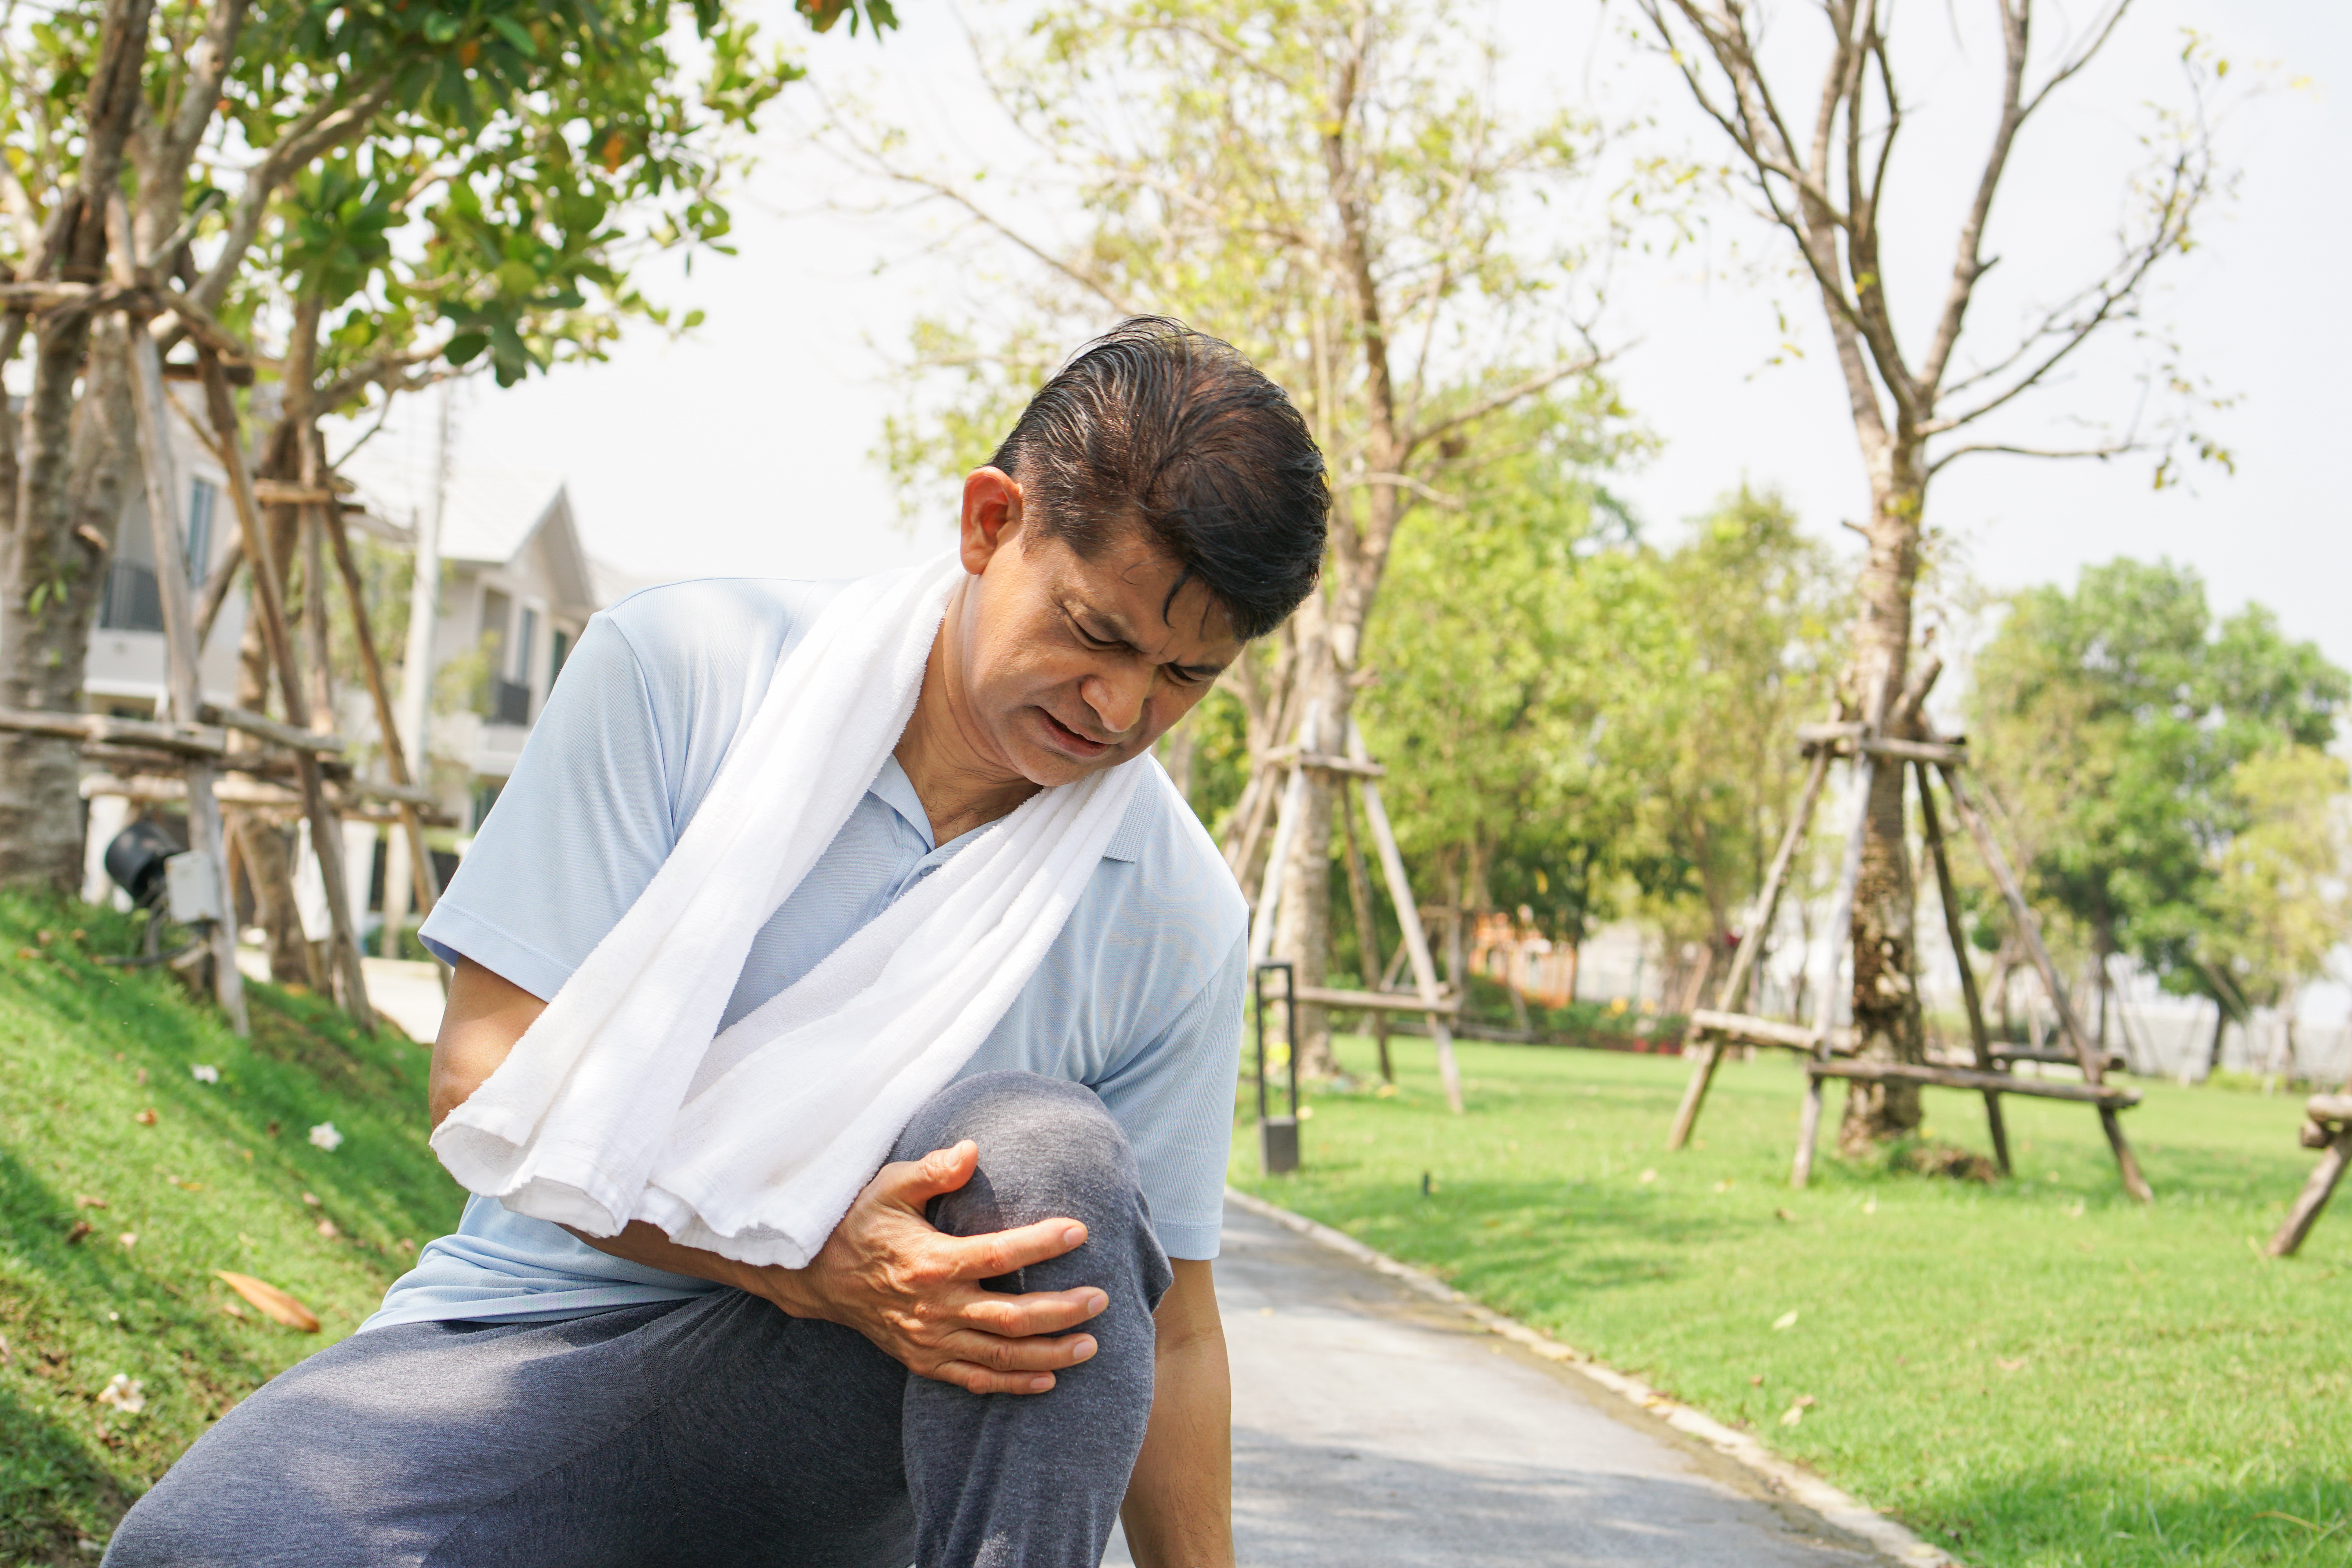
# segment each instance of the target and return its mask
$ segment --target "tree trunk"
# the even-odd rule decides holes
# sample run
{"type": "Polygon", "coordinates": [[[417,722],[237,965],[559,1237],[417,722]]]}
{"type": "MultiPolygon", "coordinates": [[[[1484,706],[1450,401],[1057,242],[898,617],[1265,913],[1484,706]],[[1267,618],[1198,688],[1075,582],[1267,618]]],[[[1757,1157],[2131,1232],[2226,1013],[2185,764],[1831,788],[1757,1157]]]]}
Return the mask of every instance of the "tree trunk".
{"type": "MultiPolygon", "coordinates": [[[[134,449],[130,397],[116,354],[88,363],[94,321],[86,310],[47,313],[36,329],[32,384],[25,406],[7,529],[5,582],[0,582],[0,704],[52,711],[79,710],[89,632],[121,515],[127,466],[134,449]]],[[[108,0],[84,96],[82,154],[77,187],[60,199],[45,227],[40,253],[23,261],[19,278],[45,278],[53,267],[68,281],[97,282],[106,272],[105,195],[118,188],[123,149],[138,112],[152,0],[108,0]]],[[[79,884],[84,813],[78,791],[79,754],[73,741],[0,732],[0,882],[45,882],[67,891],[79,884]]],[[[17,335],[12,329],[5,336],[12,358],[17,335]]],[[[122,331],[118,316],[102,331],[122,331]]]]}
{"type": "MultiPolygon", "coordinates": [[[[1334,827],[1335,776],[1308,769],[1299,797],[1299,816],[1291,832],[1276,915],[1274,952],[1293,963],[1299,987],[1319,987],[1327,983],[1330,951],[1330,852],[1334,827]]],[[[1297,669],[1298,689],[1293,710],[1314,718],[1313,731],[1301,734],[1306,752],[1336,752],[1343,746],[1352,692],[1332,657],[1326,605],[1318,595],[1301,606],[1293,621],[1299,649],[1297,669]]],[[[1337,1076],[1340,1069],[1331,1047],[1328,1012],[1318,1005],[1302,1005],[1299,1009],[1300,1072],[1318,1079],[1337,1076]]]]}
{"type": "MultiPolygon", "coordinates": [[[[1926,1060],[1922,1018],[1916,981],[1915,891],[1906,842],[1906,768],[1896,764],[1873,769],[1862,861],[1852,917],[1852,1007],[1857,1054],[1864,1059],[1916,1063],[1926,1060]]],[[[1861,717],[1882,730],[1897,711],[1906,679],[1925,477],[1916,447],[1892,447],[1872,454],[1874,503],[1853,670],[1861,717]]],[[[1852,1080],[1838,1140],[1841,1152],[1851,1155],[1918,1128],[1923,1115],[1916,1084],[1868,1084],[1852,1080]]]]}
{"type": "MultiPolygon", "coordinates": [[[[79,711],[89,635],[125,501],[128,468],[134,460],[130,398],[119,352],[88,353],[94,334],[87,316],[52,321],[36,341],[33,383],[22,426],[22,452],[5,595],[0,600],[0,705],[45,711],[79,711]]],[[[45,883],[68,892],[81,883],[84,833],[78,742],[0,731],[0,882],[45,883]]],[[[119,315],[100,325],[95,336],[118,342],[123,330],[119,315]]],[[[158,563],[157,570],[177,569],[179,563],[158,563]]]]}

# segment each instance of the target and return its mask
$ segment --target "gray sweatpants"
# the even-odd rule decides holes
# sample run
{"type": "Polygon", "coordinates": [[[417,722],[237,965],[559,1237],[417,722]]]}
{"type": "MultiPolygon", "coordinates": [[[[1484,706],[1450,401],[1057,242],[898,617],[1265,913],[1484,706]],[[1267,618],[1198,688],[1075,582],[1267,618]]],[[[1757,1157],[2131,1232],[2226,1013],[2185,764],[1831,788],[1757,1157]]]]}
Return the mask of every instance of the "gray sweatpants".
{"type": "Polygon", "coordinates": [[[969,1137],[980,1145],[980,1170],[964,1190],[934,1201],[933,1223],[968,1236],[1067,1215],[1090,1227],[1086,1246],[991,1285],[1013,1290],[1102,1287],[1110,1306],[1087,1325],[1100,1349],[1044,1394],[983,1396],[910,1374],[852,1330],[787,1315],[739,1290],[542,1324],[423,1322],[369,1331],[329,1348],[273,1380],[219,1421],[128,1514],[108,1548],[105,1568],[219,1565],[638,1568],[768,1564],[838,1568],[1097,1568],[1144,1435],[1153,1388],[1153,1310],[1171,1281],[1124,1135],[1088,1089],[1030,1074],[995,1073],[962,1081],[934,1098],[904,1133],[892,1158],[911,1159],[969,1137]]]}

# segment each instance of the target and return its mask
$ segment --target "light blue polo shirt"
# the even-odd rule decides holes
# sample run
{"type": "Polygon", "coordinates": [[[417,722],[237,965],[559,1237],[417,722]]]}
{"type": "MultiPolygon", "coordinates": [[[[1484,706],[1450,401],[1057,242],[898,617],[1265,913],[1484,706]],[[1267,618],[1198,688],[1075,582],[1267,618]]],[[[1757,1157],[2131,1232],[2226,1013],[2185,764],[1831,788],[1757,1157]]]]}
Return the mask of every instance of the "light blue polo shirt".
{"type": "MultiPolygon", "coordinates": [[[[740,723],[839,584],[718,578],[645,590],[593,619],[570,657],[509,783],[421,934],[446,960],[465,955],[541,998],[551,997],[645,889],[706,795],[740,723]]],[[[1014,1068],[1083,1083],[1099,1096],[1134,1146],[1156,1231],[1170,1257],[1202,1260],[1216,1257],[1239,1050],[1246,961],[1246,907],[1219,852],[1163,772],[1151,766],[1057,942],[961,1076],[1014,1068]]],[[[553,1226],[472,1196],[455,1234],[430,1242],[364,1327],[431,1320],[539,1321],[700,1294],[717,1286],[607,1256],[553,1226]]],[[[925,811],[896,759],[887,760],[824,856],[756,938],[719,1026],[729,1026],[781,991],[983,830],[935,846],[925,811]]]]}

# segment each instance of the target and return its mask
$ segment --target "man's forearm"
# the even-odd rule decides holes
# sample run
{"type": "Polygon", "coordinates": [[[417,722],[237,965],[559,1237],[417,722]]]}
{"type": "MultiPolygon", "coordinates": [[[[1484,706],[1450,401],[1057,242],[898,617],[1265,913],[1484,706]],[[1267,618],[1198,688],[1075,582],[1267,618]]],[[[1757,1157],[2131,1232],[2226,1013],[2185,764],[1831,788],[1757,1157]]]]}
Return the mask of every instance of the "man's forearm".
{"type": "Polygon", "coordinates": [[[1234,1559],[1231,1525],[1231,1383],[1226,1350],[1204,1264],[1179,1264],[1180,1271],[1197,1268],[1202,1279],[1189,1290],[1181,1286],[1162,1306],[1163,1317],[1172,1305],[1184,1310],[1184,1321],[1161,1323],[1161,1342],[1156,1363],[1154,1398],[1145,1441],[1121,1512],[1129,1544],[1139,1568],[1232,1568],[1234,1559]]]}
{"type": "Polygon", "coordinates": [[[646,1221],[633,1221],[616,1236],[600,1238],[567,1226],[562,1227],[590,1247],[623,1259],[774,1299],[761,1275],[778,1271],[760,1269],[707,1250],[682,1246],[646,1221]]]}

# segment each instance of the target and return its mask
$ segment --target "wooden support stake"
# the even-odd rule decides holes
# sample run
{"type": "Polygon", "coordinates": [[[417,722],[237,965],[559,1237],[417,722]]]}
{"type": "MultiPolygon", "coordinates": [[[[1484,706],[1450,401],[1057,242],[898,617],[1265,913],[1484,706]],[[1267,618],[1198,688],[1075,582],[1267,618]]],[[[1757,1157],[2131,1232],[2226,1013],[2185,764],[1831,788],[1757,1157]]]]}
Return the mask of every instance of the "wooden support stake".
{"type": "MultiPolygon", "coordinates": [[[[1921,762],[1913,763],[1921,794],[1924,834],[1931,856],[1939,892],[1947,936],[1958,968],[1970,1030],[1974,1058],[1979,1070],[1990,1072],[1996,1069],[1976,978],[1968,952],[1957,892],[1930,785],[1927,763],[1921,762]]],[[[2000,1170],[2004,1176],[2011,1174],[2011,1163],[1999,1093],[1989,1091],[1983,1095],[1990,1137],[2000,1170]]]]}
{"type": "MultiPolygon", "coordinates": [[[[329,512],[326,526],[352,617],[362,670],[378,721],[385,767],[394,785],[404,788],[413,787],[393,706],[374,642],[365,602],[364,587],[349,542],[347,529],[340,514],[329,512]]],[[[438,899],[437,879],[415,805],[404,800],[397,802],[402,829],[410,851],[417,915],[429,915],[438,899]]]]}
{"type": "MultiPolygon", "coordinates": [[[[168,414],[159,352],[142,321],[126,311],[123,320],[127,362],[164,627],[171,718],[184,722],[195,720],[200,698],[194,616],[184,571],[184,537],[179,513],[180,497],[170,455],[168,414]]],[[[213,960],[215,994],[237,1035],[249,1035],[250,1025],[236,963],[234,910],[229,904],[223,821],[214,790],[212,763],[194,754],[184,763],[191,847],[203,858],[217,885],[222,917],[205,923],[213,960]]],[[[121,219],[121,243],[128,246],[128,219],[121,219]]]]}
{"type": "MultiPolygon", "coordinates": [[[[1286,779],[1276,818],[1275,837],[1264,873],[1251,935],[1250,956],[1254,964],[1271,956],[1290,842],[1303,810],[1303,798],[1307,782],[1304,771],[1293,765],[1286,779]]],[[[1319,736],[1320,703],[1311,701],[1299,729],[1298,750],[1310,750],[1319,736]]]]}
{"type": "MultiPolygon", "coordinates": [[[[1382,968],[1367,869],[1361,851],[1355,818],[1355,785],[1345,776],[1339,782],[1339,802],[1344,835],[1350,900],[1358,931],[1360,963],[1365,980],[1377,990],[1382,968]]],[[[1388,1020],[1384,1011],[1374,1013],[1372,1027],[1378,1049],[1380,1072],[1383,1082],[1393,1084],[1394,1079],[1390,1055],[1388,1020]]]]}
{"type": "MultiPolygon", "coordinates": [[[[1733,1012],[1752,973],[1790,873],[1796,852],[1809,828],[1825,778],[1831,753],[1821,750],[1813,757],[1798,808],[1778,849],[1729,971],[1717,996],[1716,1012],[1733,1012]]],[[[1684,1051],[1687,1057],[1696,1043],[1702,1048],[1670,1131],[1668,1148],[1676,1151],[1687,1145],[1723,1053],[1723,1044],[1705,1036],[1694,1014],[1685,1030],[1684,1051]]]]}
{"type": "Polygon", "coordinates": [[[2265,1253],[2273,1257],[2288,1257],[2296,1252],[2322,1214],[2352,1156],[2352,1129],[2336,1125],[2319,1162],[2296,1199],[2284,1223],[2266,1246],[2265,1253]]]}
{"type": "MultiPolygon", "coordinates": [[[[1366,776],[1361,783],[1367,821],[1383,868],[1391,900],[1400,914],[1405,949],[1413,971],[1417,991],[1424,1003],[1433,1005],[1441,1001],[1438,985],[1405,868],[1386,814],[1377,781],[1366,776]]],[[[1449,1031],[1442,1015],[1433,1009],[1428,1017],[1429,1031],[1436,1048],[1441,1075],[1450,1110],[1458,1115],[1464,1112],[1459,1068],[1449,1031]]],[[[1346,737],[1348,755],[1363,763],[1370,760],[1360,729],[1350,718],[1346,737]]]]}
{"type": "MultiPolygon", "coordinates": [[[[199,374],[211,419],[226,458],[226,468],[264,639],[278,674],[289,723],[299,731],[312,726],[285,619],[282,592],[264,536],[229,383],[217,357],[206,350],[199,354],[199,374]]],[[[294,748],[295,760],[311,838],[329,900],[335,967],[342,984],[344,1008],[362,1029],[373,1028],[355,931],[352,928],[339,823],[326,797],[317,754],[307,748],[294,748]]],[[[323,599],[313,583],[313,618],[323,616],[323,599]]]]}
{"type": "MultiPolygon", "coordinates": [[[[1868,822],[1869,799],[1874,775],[1875,755],[1865,749],[1854,758],[1853,777],[1857,798],[1853,821],[1845,844],[1832,918],[1827,928],[1830,964],[1816,1009],[1817,1058],[1826,1062],[1844,955],[1852,947],[1851,924],[1868,822]]],[[[1822,1078],[1809,1073],[1806,1096],[1801,1117],[1800,1137],[1792,1163],[1790,1185],[1801,1189],[1809,1184],[1822,1110],[1822,1078]]]]}
{"type": "MultiPolygon", "coordinates": [[[[2075,1013],[2036,927],[2020,885],[1996,841],[1969,796],[1956,765],[1946,763],[1938,765],[1958,817],[1968,830],[2003,895],[2021,942],[2039,973],[2055,1012],[2069,1037],[2087,1082],[2097,1085],[2104,1076],[2104,1053],[2095,1048],[2075,1013]]],[[[2114,1110],[2102,1106],[2099,1115],[2126,1192],[2141,1202],[2152,1201],[2153,1192],[2141,1173],[2114,1110]]]]}

